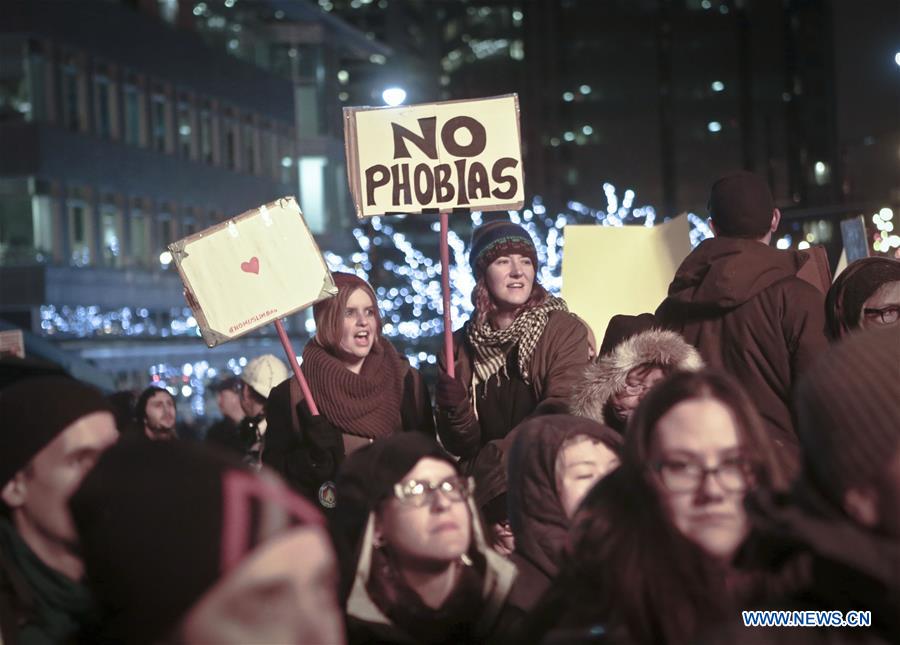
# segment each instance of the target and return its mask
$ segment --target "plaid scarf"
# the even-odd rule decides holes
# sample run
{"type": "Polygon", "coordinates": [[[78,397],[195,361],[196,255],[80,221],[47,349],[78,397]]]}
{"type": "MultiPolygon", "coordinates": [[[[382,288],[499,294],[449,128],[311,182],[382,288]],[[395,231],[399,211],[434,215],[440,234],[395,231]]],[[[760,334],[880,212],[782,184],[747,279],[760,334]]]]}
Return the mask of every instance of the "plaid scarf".
{"type": "Polygon", "coordinates": [[[503,330],[494,329],[487,322],[479,326],[473,324],[467,325],[467,337],[475,352],[473,388],[482,382],[486,381],[505,368],[507,355],[514,347],[518,347],[518,363],[519,371],[525,383],[531,384],[531,376],[528,367],[534,350],[546,327],[550,311],[569,311],[563,299],[551,296],[541,305],[525,310],[518,315],[510,326],[503,330]]]}

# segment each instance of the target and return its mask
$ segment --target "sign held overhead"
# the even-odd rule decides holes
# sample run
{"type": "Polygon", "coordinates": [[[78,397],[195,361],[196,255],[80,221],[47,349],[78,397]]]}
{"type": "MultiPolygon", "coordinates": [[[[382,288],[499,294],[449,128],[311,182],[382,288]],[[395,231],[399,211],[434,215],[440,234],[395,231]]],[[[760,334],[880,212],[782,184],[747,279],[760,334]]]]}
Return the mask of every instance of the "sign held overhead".
{"type": "Polygon", "coordinates": [[[186,299],[191,307],[205,343],[210,347],[229,341],[305,308],[337,293],[337,287],[293,197],[287,197],[252,210],[173,243],[169,247],[184,285],[186,299]]]}
{"type": "Polygon", "coordinates": [[[344,108],[345,139],[349,181],[358,219],[376,215],[437,211],[446,212],[459,208],[482,210],[521,208],[524,202],[524,179],[522,165],[518,97],[512,94],[490,98],[436,103],[389,108],[344,108]]]}

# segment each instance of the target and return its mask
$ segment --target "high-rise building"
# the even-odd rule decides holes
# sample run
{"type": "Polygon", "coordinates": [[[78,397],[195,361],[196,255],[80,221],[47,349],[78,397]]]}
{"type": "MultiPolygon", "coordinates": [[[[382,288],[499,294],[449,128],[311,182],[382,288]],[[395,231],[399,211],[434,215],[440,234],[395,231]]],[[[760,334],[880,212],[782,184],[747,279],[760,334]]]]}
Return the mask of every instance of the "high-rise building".
{"type": "MultiPolygon", "coordinates": [[[[179,23],[177,2],[60,1],[5,2],[0,28],[0,178],[0,318],[114,374],[118,387],[135,387],[161,380],[197,413],[203,409],[203,385],[218,371],[236,369],[257,353],[282,351],[272,333],[260,332],[208,351],[201,341],[166,244],[264,203],[298,193],[314,232],[353,223],[344,176],[338,91],[339,78],[330,72],[344,56],[364,58],[389,52],[346,25],[316,9],[300,17],[280,12],[278,1],[253,3],[259,23],[235,21],[227,33],[242,25],[259,37],[246,56],[268,57],[265,65],[250,64],[205,41],[194,24],[179,23]],[[273,6],[270,22],[262,17],[266,4],[273,6]]],[[[306,337],[303,315],[288,323],[295,334],[306,337]]]]}

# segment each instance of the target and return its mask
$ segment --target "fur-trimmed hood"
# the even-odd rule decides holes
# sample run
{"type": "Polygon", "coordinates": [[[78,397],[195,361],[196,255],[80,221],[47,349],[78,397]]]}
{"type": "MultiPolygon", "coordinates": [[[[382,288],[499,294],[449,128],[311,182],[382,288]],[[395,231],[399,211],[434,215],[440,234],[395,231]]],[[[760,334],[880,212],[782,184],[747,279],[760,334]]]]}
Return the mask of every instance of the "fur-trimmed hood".
{"type": "Polygon", "coordinates": [[[569,403],[571,414],[589,418],[601,423],[610,424],[612,420],[607,419],[605,413],[609,399],[625,385],[627,376],[631,370],[642,365],[653,364],[663,367],[665,371],[697,371],[705,365],[696,349],[690,345],[676,332],[656,329],[651,329],[633,336],[618,344],[612,351],[586,366],[582,378],[573,388],[569,403]]]}

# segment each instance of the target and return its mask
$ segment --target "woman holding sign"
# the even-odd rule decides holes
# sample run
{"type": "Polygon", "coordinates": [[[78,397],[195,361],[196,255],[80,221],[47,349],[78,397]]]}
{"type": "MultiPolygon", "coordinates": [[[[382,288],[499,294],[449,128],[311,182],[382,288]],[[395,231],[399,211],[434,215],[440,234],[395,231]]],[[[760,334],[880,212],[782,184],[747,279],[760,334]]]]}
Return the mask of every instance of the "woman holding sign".
{"type": "Polygon", "coordinates": [[[352,274],[335,272],[333,276],[339,294],[314,305],[317,334],[304,348],[302,367],[320,414],[312,415],[295,380],[289,379],[277,386],[270,395],[267,438],[263,462],[281,473],[293,486],[325,508],[332,508],[335,503],[333,480],[338,466],[347,454],[363,446],[401,431],[420,431],[434,437],[434,422],[429,393],[421,376],[381,334],[381,319],[373,289],[367,282],[352,274]]]}
{"type": "Polygon", "coordinates": [[[442,360],[437,393],[439,435],[446,448],[465,460],[472,460],[487,442],[502,437],[530,415],[567,412],[566,401],[583,365],[589,360],[588,329],[582,321],[569,312],[563,299],[551,296],[536,280],[537,254],[532,239],[525,229],[508,221],[496,220],[473,231],[470,261],[477,282],[472,297],[475,308],[472,318],[454,336],[455,378],[449,377],[442,360]]]}

